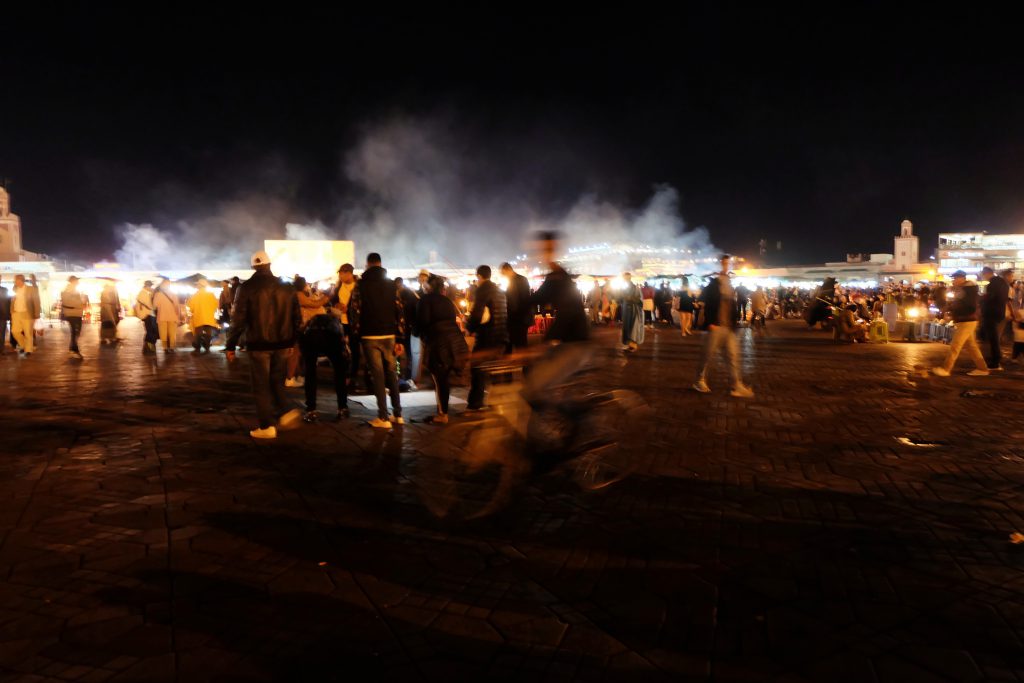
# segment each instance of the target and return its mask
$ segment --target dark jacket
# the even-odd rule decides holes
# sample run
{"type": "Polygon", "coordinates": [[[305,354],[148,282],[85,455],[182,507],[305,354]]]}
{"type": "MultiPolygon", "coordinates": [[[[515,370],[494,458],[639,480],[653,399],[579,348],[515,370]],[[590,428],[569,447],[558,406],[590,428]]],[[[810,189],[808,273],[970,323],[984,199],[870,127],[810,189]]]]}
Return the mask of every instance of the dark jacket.
{"type": "Polygon", "coordinates": [[[954,322],[963,322],[978,321],[977,313],[979,298],[979,288],[974,282],[968,281],[962,286],[953,286],[952,295],[948,302],[948,310],[954,322]]]}
{"type": "Polygon", "coordinates": [[[721,274],[711,280],[700,295],[700,301],[704,302],[703,315],[699,329],[708,330],[710,325],[721,325],[720,307],[724,306],[731,312],[726,317],[730,328],[735,328],[736,317],[732,312],[735,305],[735,293],[729,301],[722,301],[721,280],[721,274]]]}
{"type": "MultiPolygon", "coordinates": [[[[0,321],[6,321],[10,319],[10,300],[8,295],[8,291],[6,287],[0,287],[0,321]]],[[[1,331],[0,335],[2,335],[1,331]]]]}
{"type": "Polygon", "coordinates": [[[404,285],[399,289],[398,294],[403,306],[403,315],[406,322],[405,329],[405,336],[407,338],[415,333],[412,322],[415,318],[419,298],[416,293],[404,285]]]}
{"type": "Polygon", "coordinates": [[[679,294],[678,309],[681,312],[693,313],[694,309],[694,303],[693,298],[689,292],[685,290],[681,290],[679,294]]]}
{"type": "Polygon", "coordinates": [[[535,307],[530,304],[530,298],[531,294],[529,282],[525,276],[515,273],[511,278],[505,293],[507,302],[508,322],[510,326],[517,325],[528,327],[534,325],[535,307]]]}
{"type": "Polygon", "coordinates": [[[997,322],[1005,319],[1005,314],[1009,296],[1009,285],[1003,277],[997,275],[990,280],[983,298],[981,309],[981,314],[983,319],[997,322]]]}
{"type": "Polygon", "coordinates": [[[387,271],[379,266],[370,266],[362,275],[353,291],[349,306],[348,317],[354,333],[362,337],[385,336],[395,336],[398,343],[403,340],[405,327],[404,308],[395,282],[387,277],[387,271]]]}
{"type": "Polygon", "coordinates": [[[588,339],[590,327],[583,305],[583,299],[570,274],[560,266],[547,275],[541,286],[530,298],[531,306],[551,305],[555,309],[554,320],[547,332],[546,339],[567,342],[584,341],[588,339]]]}
{"type": "Polygon", "coordinates": [[[453,371],[457,373],[461,372],[465,365],[469,354],[467,343],[456,321],[458,314],[456,307],[445,295],[437,293],[429,293],[419,298],[416,311],[416,331],[427,346],[426,361],[429,370],[433,373],[453,371]]]}
{"type": "Polygon", "coordinates": [[[497,285],[491,281],[487,280],[482,282],[477,288],[473,306],[467,324],[467,330],[475,334],[476,340],[475,348],[479,349],[500,347],[504,348],[508,341],[507,320],[507,305],[505,295],[497,285]],[[490,319],[485,323],[481,322],[485,307],[490,310],[490,319]]]}
{"type": "Polygon", "coordinates": [[[226,350],[234,350],[241,335],[246,334],[246,348],[252,351],[265,351],[286,349],[296,345],[301,325],[301,315],[293,286],[283,283],[268,270],[258,270],[251,278],[239,286],[232,312],[230,332],[226,344],[226,350]]]}

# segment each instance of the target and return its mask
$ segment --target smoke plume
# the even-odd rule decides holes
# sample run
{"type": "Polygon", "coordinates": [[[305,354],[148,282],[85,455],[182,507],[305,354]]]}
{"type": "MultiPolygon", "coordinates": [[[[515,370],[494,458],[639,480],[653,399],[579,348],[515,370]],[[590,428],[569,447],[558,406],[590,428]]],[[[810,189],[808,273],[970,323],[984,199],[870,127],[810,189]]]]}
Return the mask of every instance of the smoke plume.
{"type": "MultiPolygon", "coordinates": [[[[284,189],[296,186],[291,174],[280,169],[262,182],[247,179],[245,192],[225,201],[182,200],[178,192],[173,206],[165,206],[158,221],[120,226],[123,244],[114,257],[121,263],[148,270],[244,267],[252,250],[262,248],[263,239],[346,239],[354,241],[358,259],[371,250],[383,254],[387,267],[415,268],[431,260],[466,267],[512,259],[522,252],[526,236],[537,229],[560,230],[566,237],[566,246],[634,244],[713,251],[706,229],[689,230],[681,215],[677,190],[667,185],[653,185],[650,197],[640,207],[621,206],[592,192],[557,202],[550,201],[550,187],[558,187],[567,164],[547,164],[544,149],[532,149],[519,155],[491,155],[485,137],[446,122],[397,118],[361,129],[357,143],[343,153],[334,197],[329,206],[310,209],[284,189]],[[172,215],[183,206],[192,207],[184,217],[172,215]]],[[[525,144],[506,144],[505,148],[530,148],[525,144]]]]}

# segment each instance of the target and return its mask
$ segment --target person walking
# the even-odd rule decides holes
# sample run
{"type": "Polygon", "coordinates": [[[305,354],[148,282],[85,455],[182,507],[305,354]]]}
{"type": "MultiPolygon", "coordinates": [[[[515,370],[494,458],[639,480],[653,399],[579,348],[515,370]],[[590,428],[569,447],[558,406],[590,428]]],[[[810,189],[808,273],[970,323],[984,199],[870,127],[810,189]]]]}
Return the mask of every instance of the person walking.
{"type": "Polygon", "coordinates": [[[625,284],[620,294],[622,317],[622,323],[621,340],[624,352],[635,352],[644,341],[645,333],[645,310],[643,306],[643,290],[632,282],[631,273],[627,272],[622,275],[625,284]]]}
{"type": "Polygon", "coordinates": [[[483,409],[486,389],[487,374],[477,366],[480,362],[505,351],[508,343],[507,320],[507,304],[505,295],[491,279],[492,270],[488,265],[482,265],[477,268],[477,288],[473,306],[466,324],[467,331],[475,335],[475,342],[472,353],[471,386],[467,399],[467,410],[474,411],[483,409]]]}
{"type": "Polygon", "coordinates": [[[992,268],[985,266],[981,272],[981,276],[989,282],[981,303],[981,335],[986,344],[988,354],[987,367],[990,371],[1002,371],[1001,362],[1002,357],[1001,346],[1001,335],[1009,298],[1009,284],[1004,275],[997,275],[992,268]]]}
{"type": "Polygon", "coordinates": [[[949,314],[955,324],[954,332],[945,361],[942,365],[932,369],[933,374],[942,377],[949,377],[961,352],[966,349],[968,355],[977,367],[966,374],[973,376],[988,376],[990,371],[980,350],[975,335],[977,330],[979,295],[977,284],[967,280],[965,271],[959,270],[952,274],[952,289],[951,296],[947,298],[949,314]]]}
{"type": "Polygon", "coordinates": [[[119,295],[113,282],[108,281],[104,286],[101,292],[100,301],[101,331],[100,330],[101,343],[106,345],[118,343],[117,328],[122,316],[122,308],[119,295]]]}
{"type": "Polygon", "coordinates": [[[293,285],[283,283],[272,273],[270,257],[263,250],[252,254],[251,264],[255,271],[254,275],[239,286],[234,303],[229,335],[226,342],[226,353],[229,363],[234,361],[238,341],[242,335],[246,334],[246,350],[250,360],[250,374],[257,411],[258,427],[250,431],[250,436],[257,439],[275,439],[278,427],[286,429],[299,425],[303,414],[297,409],[288,409],[289,402],[284,386],[287,358],[293,351],[299,332],[301,317],[293,285]]]}
{"type": "Polygon", "coordinates": [[[393,424],[404,425],[396,367],[396,355],[401,355],[404,350],[402,344],[395,341],[404,338],[404,308],[393,281],[387,277],[387,271],[381,266],[381,257],[377,252],[367,255],[366,268],[352,293],[348,313],[354,332],[360,337],[362,354],[369,369],[378,411],[378,416],[369,422],[372,427],[380,429],[390,429],[393,424]],[[389,419],[385,395],[390,394],[393,414],[389,419]]]}
{"type": "Polygon", "coordinates": [[[25,356],[31,356],[34,351],[34,322],[39,316],[39,298],[33,295],[33,288],[27,284],[23,275],[19,274],[15,276],[13,296],[11,302],[11,327],[12,333],[18,345],[19,352],[25,356]]]}
{"type": "MultiPolygon", "coordinates": [[[[761,286],[757,286],[755,290],[750,296],[750,325],[756,334],[763,335],[767,335],[767,325],[768,299],[766,294],[761,286]]],[[[866,320],[871,318],[862,312],[861,314],[866,320]]]]}
{"type": "Polygon", "coordinates": [[[159,329],[159,336],[164,346],[165,353],[176,353],[177,333],[178,327],[181,323],[181,316],[180,303],[178,297],[171,289],[171,284],[169,280],[164,280],[158,287],[153,296],[153,301],[156,318],[159,329]]]}
{"type": "Polygon", "coordinates": [[[415,327],[418,335],[425,344],[427,368],[434,383],[437,411],[428,421],[437,424],[444,424],[448,422],[451,385],[451,378],[461,374],[469,357],[468,345],[457,322],[459,313],[455,305],[445,294],[445,282],[439,275],[430,275],[425,286],[425,294],[421,296],[417,304],[415,327]]]}
{"type": "Polygon", "coordinates": [[[61,295],[61,318],[68,322],[71,336],[69,347],[69,356],[79,360],[83,359],[78,343],[82,327],[82,319],[84,311],[84,302],[81,294],[77,289],[79,278],[73,275],[68,278],[68,282],[61,295]]]}
{"type": "Polygon", "coordinates": [[[680,322],[681,336],[685,337],[693,335],[692,329],[694,309],[694,301],[689,289],[689,283],[688,278],[682,277],[682,286],[678,298],[678,310],[680,317],[680,322]]]}
{"type": "Polygon", "coordinates": [[[189,312],[189,323],[193,336],[192,346],[194,354],[199,354],[203,348],[209,354],[213,334],[217,328],[216,314],[219,307],[219,302],[217,298],[208,288],[208,280],[200,278],[197,283],[197,290],[188,300],[186,304],[189,312]]]}
{"type": "Polygon", "coordinates": [[[507,327],[509,342],[506,350],[510,352],[514,349],[522,349],[528,347],[528,332],[535,322],[535,307],[530,303],[531,292],[528,279],[515,271],[509,263],[505,262],[501,266],[500,271],[507,281],[507,286],[505,291],[507,311],[507,327]]]}
{"type": "Polygon", "coordinates": [[[156,343],[159,338],[159,331],[154,304],[154,294],[152,281],[146,280],[142,288],[137,295],[135,303],[135,316],[143,322],[145,334],[142,354],[156,353],[156,343]]]}
{"type": "Polygon", "coordinates": [[[731,257],[727,254],[720,256],[721,268],[719,274],[708,283],[700,297],[705,312],[700,329],[705,331],[697,373],[697,378],[692,388],[701,393],[707,393],[711,391],[706,381],[708,367],[715,356],[721,351],[727,363],[731,381],[731,395],[740,398],[754,397],[754,392],[743,383],[740,366],[739,345],[735,332],[737,320],[737,310],[734,290],[729,277],[729,265],[731,257]]]}

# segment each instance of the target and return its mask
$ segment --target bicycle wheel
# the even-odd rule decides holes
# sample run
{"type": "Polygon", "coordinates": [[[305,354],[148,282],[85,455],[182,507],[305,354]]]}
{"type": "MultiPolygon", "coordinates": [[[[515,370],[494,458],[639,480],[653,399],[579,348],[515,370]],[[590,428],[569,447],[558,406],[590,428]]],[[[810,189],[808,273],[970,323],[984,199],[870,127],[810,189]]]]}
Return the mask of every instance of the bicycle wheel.
{"type": "Polygon", "coordinates": [[[637,469],[639,459],[647,445],[645,440],[651,417],[651,411],[646,402],[634,391],[617,390],[591,397],[592,408],[585,415],[580,426],[575,448],[581,453],[569,462],[573,479],[583,490],[598,490],[622,480],[637,469]]]}
{"type": "Polygon", "coordinates": [[[509,425],[501,417],[488,417],[470,422],[450,425],[438,431],[438,440],[425,450],[417,465],[416,483],[421,501],[435,515],[440,518],[469,520],[488,516],[504,507],[516,485],[521,481],[527,469],[520,450],[515,447],[509,425]]]}

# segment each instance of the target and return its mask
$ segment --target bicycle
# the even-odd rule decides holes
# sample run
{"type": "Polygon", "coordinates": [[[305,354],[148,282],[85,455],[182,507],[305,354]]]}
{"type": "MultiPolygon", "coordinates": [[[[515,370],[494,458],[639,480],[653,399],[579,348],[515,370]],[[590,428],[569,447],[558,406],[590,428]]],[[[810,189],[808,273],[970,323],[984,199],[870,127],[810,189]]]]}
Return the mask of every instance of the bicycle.
{"type": "MultiPolygon", "coordinates": [[[[543,400],[526,400],[524,382],[525,356],[499,358],[479,365],[490,376],[489,409],[462,422],[452,423],[437,432],[437,440],[418,460],[419,471],[416,477],[422,502],[438,517],[469,520],[488,516],[503,508],[517,489],[535,478],[561,469],[582,489],[588,492],[603,489],[631,475],[645,446],[644,437],[648,429],[651,412],[646,402],[636,393],[628,390],[589,391],[583,378],[592,371],[569,371],[565,382],[545,388],[543,400]]],[[[555,356],[547,362],[571,365],[573,361],[555,356]]]]}

